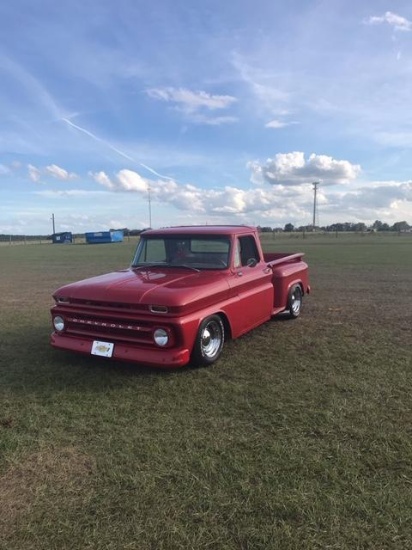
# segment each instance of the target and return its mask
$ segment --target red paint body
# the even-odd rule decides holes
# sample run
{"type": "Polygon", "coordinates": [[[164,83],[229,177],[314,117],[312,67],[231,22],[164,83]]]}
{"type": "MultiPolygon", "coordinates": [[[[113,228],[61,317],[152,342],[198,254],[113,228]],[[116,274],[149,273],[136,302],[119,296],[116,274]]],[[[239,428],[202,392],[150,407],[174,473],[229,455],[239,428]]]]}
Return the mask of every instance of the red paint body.
{"type": "Polygon", "coordinates": [[[169,261],[139,263],[125,270],[88,279],[64,286],[54,293],[56,304],[51,311],[53,317],[60,316],[64,321],[64,330],[52,332],[51,343],[54,347],[87,354],[91,353],[94,340],[113,344],[111,358],[161,367],[179,367],[187,364],[190,360],[200,323],[208,316],[216,314],[222,317],[227,337],[236,338],[268,320],[273,316],[287,309],[289,291],[293,285],[299,284],[303,294],[309,293],[308,266],[302,259],[303,254],[263,253],[257,231],[254,227],[236,226],[197,226],[145,231],[141,236],[136,257],[141,260],[144,254],[167,254],[181,246],[182,242],[191,241],[194,252],[183,264],[176,265],[169,261]],[[154,331],[159,328],[165,330],[169,339],[164,347],[157,345],[153,338],[154,331]],[[253,251],[247,251],[254,261],[251,266],[245,265],[246,259],[241,258],[246,243],[253,251]],[[153,242],[160,252],[148,252],[153,242]],[[225,251],[218,254],[214,250],[225,251]],[[224,260],[214,259],[223,256],[224,260]]]}

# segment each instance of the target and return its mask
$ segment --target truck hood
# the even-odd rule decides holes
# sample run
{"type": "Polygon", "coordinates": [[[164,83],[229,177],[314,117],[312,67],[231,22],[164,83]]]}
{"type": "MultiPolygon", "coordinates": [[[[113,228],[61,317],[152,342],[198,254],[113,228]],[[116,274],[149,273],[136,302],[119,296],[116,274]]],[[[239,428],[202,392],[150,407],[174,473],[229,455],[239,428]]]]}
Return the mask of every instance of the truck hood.
{"type": "Polygon", "coordinates": [[[162,305],[170,307],[181,307],[199,301],[212,303],[225,298],[229,292],[229,286],[227,280],[227,272],[207,270],[197,272],[184,268],[165,268],[157,267],[151,268],[131,269],[105,274],[66,285],[58,289],[54,294],[54,298],[62,298],[70,300],[82,300],[135,305],[162,305]]]}

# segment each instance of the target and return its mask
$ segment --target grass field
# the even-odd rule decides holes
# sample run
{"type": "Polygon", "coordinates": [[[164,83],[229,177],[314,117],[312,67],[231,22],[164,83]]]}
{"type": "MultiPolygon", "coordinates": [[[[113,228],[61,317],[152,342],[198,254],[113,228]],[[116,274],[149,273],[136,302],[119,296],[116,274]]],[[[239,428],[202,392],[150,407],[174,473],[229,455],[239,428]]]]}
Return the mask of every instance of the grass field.
{"type": "Polygon", "coordinates": [[[200,549],[334,549],[408,549],[412,543],[412,236],[378,235],[357,236],[262,237],[266,251],[304,251],[311,270],[312,295],[306,299],[302,316],[294,322],[276,318],[240,339],[227,343],[221,360],[212,367],[164,372],[67,353],[49,348],[51,293],[61,284],[129,265],[135,243],[92,246],[26,245],[0,246],[0,548],[9,550],[84,549],[200,549]]]}

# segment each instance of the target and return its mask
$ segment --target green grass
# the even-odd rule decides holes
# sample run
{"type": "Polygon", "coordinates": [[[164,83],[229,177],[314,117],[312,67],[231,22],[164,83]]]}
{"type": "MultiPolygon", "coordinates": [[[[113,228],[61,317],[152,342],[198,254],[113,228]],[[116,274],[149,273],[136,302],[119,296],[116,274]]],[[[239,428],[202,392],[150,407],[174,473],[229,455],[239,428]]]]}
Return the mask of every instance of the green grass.
{"type": "Polygon", "coordinates": [[[9,550],[42,549],[292,549],[409,549],[412,530],[412,332],[412,236],[400,235],[277,237],[263,236],[265,250],[304,251],[311,270],[312,295],[306,299],[302,316],[294,322],[276,318],[240,339],[227,344],[221,359],[211,368],[161,371],[62,352],[49,347],[51,293],[61,284],[130,264],[135,243],[92,246],[21,245],[0,247],[0,548],[9,550]]]}

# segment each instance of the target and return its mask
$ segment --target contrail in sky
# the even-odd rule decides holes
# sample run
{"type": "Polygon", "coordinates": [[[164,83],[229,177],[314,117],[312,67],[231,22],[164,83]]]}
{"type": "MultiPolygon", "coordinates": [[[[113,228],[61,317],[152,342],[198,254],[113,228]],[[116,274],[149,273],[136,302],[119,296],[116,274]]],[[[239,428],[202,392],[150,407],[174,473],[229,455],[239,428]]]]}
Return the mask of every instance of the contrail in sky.
{"type": "Polygon", "coordinates": [[[138,163],[138,164],[146,169],[155,175],[156,175],[162,178],[167,179],[171,181],[175,181],[174,179],[168,176],[162,175],[157,172],[153,169],[146,165],[142,163],[138,163]]]}
{"type": "Polygon", "coordinates": [[[91,132],[75,124],[67,118],[62,118],[62,120],[72,127],[82,132],[93,139],[105,145],[118,154],[136,164],[141,166],[153,174],[161,178],[170,180],[171,181],[175,181],[174,179],[168,176],[162,175],[156,171],[152,168],[142,163],[137,161],[122,151],[118,149],[106,141],[100,138],[91,132]]]}
{"type": "Polygon", "coordinates": [[[129,160],[136,163],[135,159],[124,153],[113,146],[109,143],[103,140],[95,135],[89,131],[75,124],[68,119],[67,118],[63,118],[62,120],[72,127],[82,132],[96,141],[102,143],[120,155],[129,160]]]}

